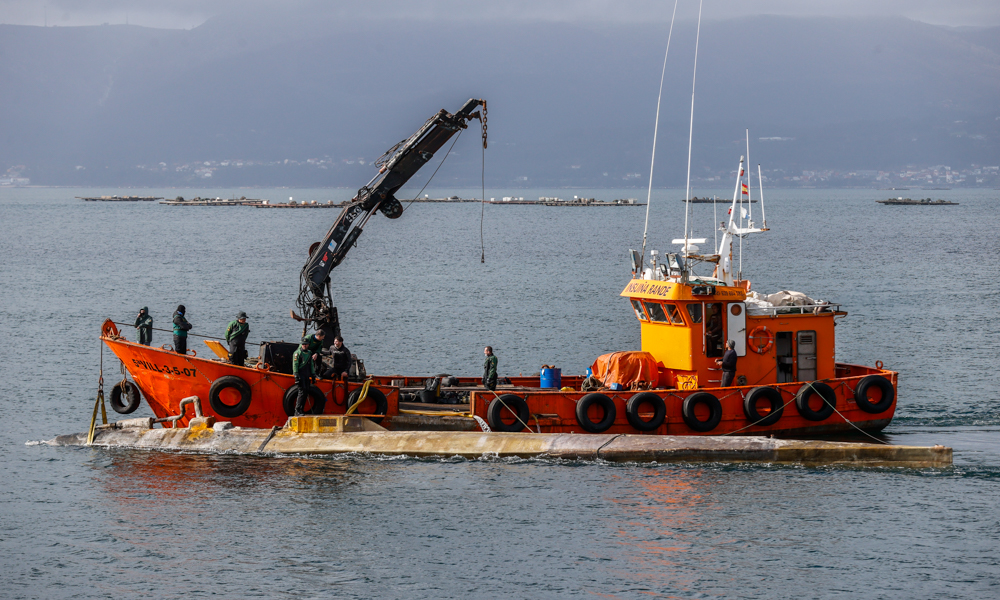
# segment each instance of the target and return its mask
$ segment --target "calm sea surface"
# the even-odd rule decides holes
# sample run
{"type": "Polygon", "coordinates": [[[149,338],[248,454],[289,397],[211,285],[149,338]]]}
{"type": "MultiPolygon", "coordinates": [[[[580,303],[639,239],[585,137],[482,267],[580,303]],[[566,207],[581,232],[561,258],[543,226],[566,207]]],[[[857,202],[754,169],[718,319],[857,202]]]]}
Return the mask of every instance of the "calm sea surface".
{"type": "MultiPolygon", "coordinates": [[[[220,336],[238,310],[250,314],[251,340],[294,340],[301,330],[289,319],[308,245],[323,236],[337,210],[166,207],[155,203],[89,203],[73,197],[117,193],[336,201],[351,197],[349,190],[144,190],[0,189],[0,482],[0,598],[495,598],[499,597],[896,598],[1000,598],[1000,247],[999,191],[772,190],[766,194],[768,232],[743,242],[743,271],[758,291],[795,290],[842,304],[850,314],[838,327],[838,360],[866,364],[879,360],[900,373],[899,409],[884,438],[898,444],[943,444],[955,448],[955,466],[945,469],[860,469],[714,464],[623,465],[587,462],[222,456],[52,447],[36,442],[87,428],[101,361],[99,326],[105,316],[126,322],[148,305],[158,327],[166,327],[173,307],[183,302],[197,333],[220,336]],[[951,207],[888,207],[873,201],[898,194],[959,200],[951,207]]],[[[486,343],[497,349],[501,375],[536,373],[542,363],[580,374],[602,352],[639,348],[638,325],[620,292],[630,276],[626,250],[640,246],[644,208],[484,207],[485,264],[480,263],[480,205],[415,204],[396,222],[376,215],[333,280],[347,344],[374,373],[478,375],[486,343]]],[[[653,248],[672,252],[671,239],[683,235],[682,190],[656,191],[649,237],[653,248]]],[[[637,197],[640,190],[487,190],[487,196],[637,197]]],[[[694,235],[712,238],[712,205],[694,206],[694,235]]],[[[119,363],[104,353],[106,380],[115,379],[119,363]]],[[[475,191],[447,189],[429,194],[475,196],[475,191]]],[[[168,334],[155,332],[154,344],[169,343],[168,334]]]]}

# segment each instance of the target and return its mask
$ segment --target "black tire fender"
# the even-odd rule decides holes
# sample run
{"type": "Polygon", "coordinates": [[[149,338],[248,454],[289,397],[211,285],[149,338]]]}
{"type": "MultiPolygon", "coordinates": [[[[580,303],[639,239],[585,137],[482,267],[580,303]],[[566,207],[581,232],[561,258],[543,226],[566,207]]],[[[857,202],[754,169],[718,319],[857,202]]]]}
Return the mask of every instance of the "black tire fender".
{"type": "MultiPolygon", "coordinates": [[[[373,414],[384,415],[388,412],[388,401],[383,392],[376,388],[370,386],[367,392],[365,401],[371,400],[375,402],[376,407],[373,414]]],[[[358,388],[348,395],[345,405],[345,410],[350,408],[357,400],[360,396],[361,388],[358,388]]],[[[378,417],[369,419],[375,423],[381,423],[384,417],[378,417]]],[[[356,408],[355,413],[359,412],[356,408]]]]}
{"type": "MultiPolygon", "coordinates": [[[[322,414],[325,406],[326,399],[322,391],[316,385],[310,385],[307,398],[306,414],[317,415],[322,414]],[[312,399],[312,407],[308,407],[308,400],[312,399]]],[[[287,416],[294,416],[295,406],[297,399],[299,388],[298,384],[293,384],[285,393],[283,399],[283,407],[287,416]]]]}
{"type": "Polygon", "coordinates": [[[796,395],[795,401],[796,407],[801,416],[812,421],[821,421],[830,417],[834,412],[836,401],[836,393],[828,384],[818,382],[806,383],[800,388],[796,395]],[[824,402],[823,407],[817,411],[812,409],[809,405],[809,401],[813,394],[818,395],[824,402]]]}
{"type": "Polygon", "coordinates": [[[855,400],[858,408],[868,413],[875,414],[881,413],[889,409],[892,405],[895,399],[895,390],[891,382],[883,376],[879,375],[869,375],[858,382],[854,392],[855,400]],[[873,403],[868,397],[867,392],[873,387],[877,387],[881,392],[882,397],[879,402],[873,403]]]}
{"type": "Polygon", "coordinates": [[[527,428],[530,417],[530,410],[526,401],[521,397],[511,394],[504,394],[493,399],[487,410],[487,421],[491,429],[500,432],[520,432],[527,428]],[[501,418],[501,412],[506,409],[517,413],[517,420],[510,424],[504,423],[501,418]]]}
{"type": "Polygon", "coordinates": [[[603,394],[597,393],[591,393],[584,396],[577,402],[575,411],[577,423],[586,431],[590,433],[601,433],[605,431],[613,425],[617,417],[614,401],[609,397],[603,394]],[[588,413],[591,406],[598,404],[604,411],[604,416],[602,420],[596,423],[591,420],[588,413]]]}
{"type": "Polygon", "coordinates": [[[219,378],[212,383],[209,392],[209,405],[216,414],[222,417],[231,418],[239,417],[247,411],[252,401],[252,395],[251,386],[244,380],[237,376],[228,375],[219,378]],[[240,393],[240,401],[234,405],[227,404],[220,399],[222,391],[230,388],[234,389],[240,393]]]}
{"type": "Polygon", "coordinates": [[[141,398],[140,391],[137,385],[130,381],[124,380],[126,390],[123,395],[122,382],[117,383],[111,390],[110,401],[111,408],[117,413],[122,414],[130,414],[138,408],[141,398]]]}
{"type": "Polygon", "coordinates": [[[685,398],[682,404],[682,417],[688,427],[697,432],[709,432],[716,428],[721,421],[722,415],[722,407],[720,402],[717,397],[710,393],[706,392],[697,392],[685,398]],[[695,407],[699,404],[703,404],[709,409],[710,413],[709,418],[704,421],[699,420],[695,412],[695,407]]]}
{"type": "Polygon", "coordinates": [[[666,417],[666,407],[662,398],[658,395],[652,392],[641,392],[632,396],[626,403],[626,416],[632,427],[640,431],[647,432],[656,430],[662,425],[666,417]],[[649,404],[653,406],[654,415],[649,421],[643,420],[639,414],[640,407],[644,404],[649,404]]]}
{"type": "Polygon", "coordinates": [[[758,426],[767,426],[772,425],[780,420],[783,412],[783,400],[779,390],[775,388],[767,386],[760,386],[752,389],[744,399],[743,406],[745,415],[748,421],[758,426]],[[770,405],[770,411],[765,418],[757,411],[757,403],[762,400],[767,400],[770,405]]]}

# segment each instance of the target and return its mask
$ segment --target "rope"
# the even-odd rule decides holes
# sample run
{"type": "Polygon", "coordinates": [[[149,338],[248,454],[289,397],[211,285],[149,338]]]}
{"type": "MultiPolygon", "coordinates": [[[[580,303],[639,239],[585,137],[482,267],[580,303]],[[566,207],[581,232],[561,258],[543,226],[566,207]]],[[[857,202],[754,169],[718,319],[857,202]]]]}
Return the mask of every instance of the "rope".
{"type": "MultiPolygon", "coordinates": [[[[740,432],[750,428],[765,420],[771,416],[771,411],[767,415],[756,421],[740,429],[727,433],[723,434],[723,436],[733,435],[740,432]]],[[[790,404],[795,401],[796,396],[794,394],[791,399],[779,408],[778,410],[782,410],[790,404]]],[[[781,389],[778,387],[780,394],[781,389]]]]}
{"type": "MultiPolygon", "coordinates": [[[[814,381],[807,384],[811,390],[817,394],[826,404],[832,408],[834,412],[855,429],[866,436],[881,444],[889,445],[889,443],[877,438],[860,428],[836,409],[835,405],[829,404],[826,400],[813,385],[814,381]]],[[[722,435],[725,436],[732,435],[745,430],[755,425],[768,418],[770,413],[761,419],[742,428],[722,435]]],[[[797,395],[793,395],[791,399],[777,410],[782,410],[797,399],[797,395]]],[[[779,392],[783,391],[780,387],[779,392]]]]}
{"type": "Polygon", "coordinates": [[[366,379],[362,387],[357,401],[352,404],[345,413],[345,416],[351,414],[367,397],[367,393],[370,385],[373,379],[366,379]]]}
{"type": "MultiPolygon", "coordinates": [[[[501,403],[504,407],[508,409],[523,426],[525,428],[530,432],[531,430],[530,426],[524,421],[519,417],[518,413],[512,410],[502,399],[494,390],[489,390],[501,403]]],[[[533,415],[531,416],[535,419],[537,431],[535,433],[540,433],[540,425],[537,418],[533,415]]]]}
{"type": "Polygon", "coordinates": [[[482,187],[481,210],[481,264],[485,263],[484,230],[485,195],[485,160],[486,138],[484,116],[484,121],[481,121],[481,126],[483,129],[483,134],[482,132],[484,142],[482,150],[482,166],[481,179],[482,187]]]}
{"type": "Polygon", "coordinates": [[[97,397],[96,397],[90,425],[88,432],[87,445],[92,445],[95,436],[96,428],[96,422],[98,407],[100,407],[102,418],[102,423],[106,425],[108,423],[104,399],[103,382],[103,353],[104,343],[100,342],[100,356],[99,377],[97,397]]]}
{"type": "Polygon", "coordinates": [[[417,200],[432,180],[449,155],[452,149],[457,142],[461,135],[462,131],[460,129],[458,133],[455,137],[451,145],[439,164],[425,184],[412,200],[407,204],[404,210],[409,208],[413,202],[417,200]]]}
{"type": "MultiPolygon", "coordinates": [[[[189,332],[188,335],[205,339],[208,339],[220,341],[228,341],[224,338],[214,337],[197,334],[193,334],[189,332]]],[[[172,334],[173,330],[171,329],[151,328],[152,330],[170,333],[172,334]]],[[[127,323],[116,322],[112,322],[118,325],[125,327],[132,327],[134,326],[127,323]]]]}

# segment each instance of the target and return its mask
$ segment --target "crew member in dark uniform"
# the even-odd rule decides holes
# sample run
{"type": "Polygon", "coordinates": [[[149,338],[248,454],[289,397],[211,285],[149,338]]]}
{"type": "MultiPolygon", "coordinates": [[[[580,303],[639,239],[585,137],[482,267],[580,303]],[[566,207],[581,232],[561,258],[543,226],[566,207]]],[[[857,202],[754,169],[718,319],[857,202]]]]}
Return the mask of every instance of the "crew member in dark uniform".
{"type": "Polygon", "coordinates": [[[298,386],[298,392],[294,412],[294,416],[303,416],[305,404],[311,384],[311,380],[314,356],[309,350],[310,341],[308,336],[302,338],[300,346],[293,354],[292,367],[296,383],[298,386]]]}
{"type": "Polygon", "coordinates": [[[735,350],[735,340],[729,339],[726,344],[727,349],[721,359],[716,359],[716,364],[722,367],[722,378],[721,387],[727,387],[731,386],[735,376],[737,361],[737,354],[735,350]]]}
{"type": "Polygon", "coordinates": [[[138,343],[149,346],[151,342],[153,322],[152,318],[148,311],[148,307],[143,307],[139,312],[135,320],[134,325],[137,331],[138,339],[138,343]]]}
{"type": "Polygon", "coordinates": [[[324,378],[329,376],[329,373],[326,373],[322,362],[322,356],[324,353],[323,346],[323,342],[325,338],[325,330],[318,330],[313,334],[304,337],[309,341],[308,351],[311,356],[315,356],[313,368],[313,372],[318,377],[324,378]]]}
{"type": "Polygon", "coordinates": [[[225,337],[229,347],[229,360],[231,364],[244,366],[247,355],[245,345],[249,332],[249,327],[246,313],[241,311],[238,315],[237,319],[229,323],[227,328],[225,337]]]}
{"type": "Polygon", "coordinates": [[[334,378],[338,378],[347,379],[351,366],[351,352],[343,343],[343,338],[339,335],[334,338],[334,343],[331,349],[333,361],[333,374],[334,378]]]}
{"type": "Polygon", "coordinates": [[[485,346],[484,351],[486,358],[484,362],[484,371],[482,380],[482,384],[489,390],[494,391],[497,385],[497,372],[498,358],[493,354],[493,350],[491,346],[485,346]]]}
{"type": "Polygon", "coordinates": [[[186,345],[188,332],[193,326],[186,320],[185,315],[186,310],[184,305],[179,304],[173,317],[173,329],[174,351],[180,354],[186,354],[186,345]]]}

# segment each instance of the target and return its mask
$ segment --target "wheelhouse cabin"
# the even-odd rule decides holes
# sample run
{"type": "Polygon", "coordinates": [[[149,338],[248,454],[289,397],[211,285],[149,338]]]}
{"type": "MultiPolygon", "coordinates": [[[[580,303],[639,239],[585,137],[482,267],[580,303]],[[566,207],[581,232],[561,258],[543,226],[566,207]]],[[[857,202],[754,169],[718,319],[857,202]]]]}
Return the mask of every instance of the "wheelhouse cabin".
{"type": "Polygon", "coordinates": [[[724,285],[712,280],[666,281],[635,278],[631,280],[620,295],[628,298],[640,324],[642,350],[651,354],[658,362],[660,369],[659,387],[682,389],[712,388],[721,386],[722,371],[715,361],[722,357],[727,339],[734,340],[738,358],[735,385],[762,385],[836,378],[834,319],[847,315],[836,305],[821,305],[758,307],[747,303],[748,280],[745,287],[724,285]]]}

